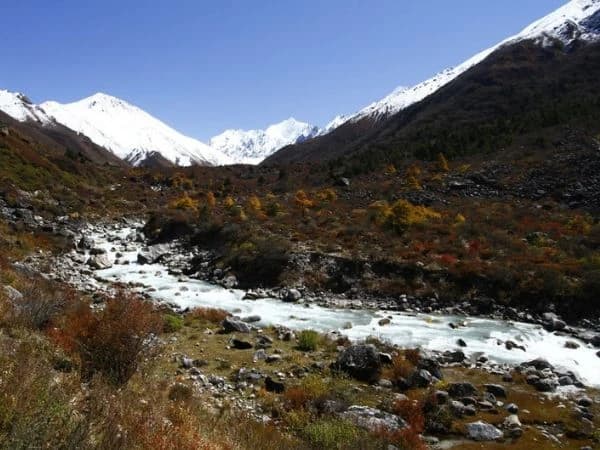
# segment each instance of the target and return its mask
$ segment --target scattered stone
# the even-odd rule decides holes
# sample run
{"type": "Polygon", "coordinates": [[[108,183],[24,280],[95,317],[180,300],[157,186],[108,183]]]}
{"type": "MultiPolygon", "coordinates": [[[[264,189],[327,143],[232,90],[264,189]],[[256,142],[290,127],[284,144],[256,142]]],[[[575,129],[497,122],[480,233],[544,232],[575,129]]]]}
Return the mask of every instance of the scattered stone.
{"type": "Polygon", "coordinates": [[[574,380],[569,376],[568,375],[564,375],[559,378],[558,382],[560,386],[569,386],[574,384],[574,380]]]}
{"type": "Polygon", "coordinates": [[[467,424],[467,437],[473,440],[478,441],[493,441],[498,440],[503,438],[503,432],[494,426],[482,421],[467,424]]]}
{"type": "Polygon", "coordinates": [[[593,405],[593,401],[590,397],[586,396],[583,396],[577,399],[577,403],[579,406],[586,407],[590,407],[593,405]]]}
{"type": "Polygon", "coordinates": [[[508,404],[505,408],[510,414],[518,414],[519,410],[519,408],[516,404],[512,403],[508,404]]]}
{"type": "Polygon", "coordinates": [[[258,349],[264,349],[272,347],[273,340],[268,336],[264,335],[258,337],[255,346],[258,349]]]}
{"type": "Polygon", "coordinates": [[[253,346],[253,344],[247,341],[235,338],[231,339],[231,344],[234,349],[243,350],[251,349],[253,346]]]}
{"type": "Polygon", "coordinates": [[[457,345],[461,347],[467,347],[467,346],[466,342],[462,339],[459,338],[457,341],[457,345]]]}
{"type": "Polygon", "coordinates": [[[439,390],[434,393],[437,404],[441,405],[446,403],[448,400],[449,396],[448,392],[441,390],[439,390]]]}
{"type": "Polygon", "coordinates": [[[302,295],[300,291],[296,289],[288,289],[285,293],[283,297],[283,301],[292,303],[297,302],[302,298],[302,295]]]}
{"type": "Polygon", "coordinates": [[[434,378],[429,371],[424,369],[421,369],[414,372],[411,378],[411,385],[421,388],[425,388],[434,382],[434,378]]]}
{"type": "Polygon", "coordinates": [[[505,343],[505,347],[507,350],[518,349],[523,350],[521,351],[526,351],[526,350],[525,346],[516,344],[516,343],[510,340],[507,340],[505,343]]]}
{"type": "Polygon", "coordinates": [[[344,419],[347,420],[362,428],[372,432],[383,430],[394,431],[404,428],[407,426],[403,419],[393,414],[382,411],[378,409],[372,408],[365,406],[359,406],[355,405],[349,407],[348,410],[339,415],[344,419]]]}
{"type": "Polygon", "coordinates": [[[107,269],[112,267],[112,264],[107,255],[103,254],[101,255],[97,255],[93,256],[88,260],[87,265],[91,267],[92,269],[97,270],[102,270],[107,269]]]}
{"type": "Polygon", "coordinates": [[[576,349],[580,347],[580,346],[577,342],[571,341],[566,341],[565,344],[565,348],[572,349],[576,349]]]}
{"type": "Polygon", "coordinates": [[[538,370],[542,370],[547,369],[553,370],[554,368],[547,360],[540,358],[533,360],[522,364],[523,367],[533,367],[538,370]]]}
{"type": "Polygon", "coordinates": [[[285,386],[283,383],[275,381],[271,377],[267,377],[265,380],[265,388],[268,392],[283,393],[285,390],[285,386]]]}
{"type": "Polygon", "coordinates": [[[381,352],[380,354],[379,352],[379,357],[382,364],[387,365],[388,365],[392,364],[393,360],[392,355],[388,353],[385,353],[381,352]]]}
{"type": "Polygon", "coordinates": [[[187,357],[183,357],[181,360],[181,367],[182,367],[186,369],[191,369],[193,366],[193,361],[192,359],[187,357]]]}
{"type": "Polygon", "coordinates": [[[153,264],[157,263],[169,254],[171,250],[170,250],[169,246],[163,244],[159,244],[148,247],[145,251],[139,252],[137,256],[137,262],[142,265],[147,264],[153,264]]]}
{"type": "Polygon", "coordinates": [[[23,294],[19,291],[11,286],[7,285],[6,284],[3,288],[4,291],[9,300],[13,302],[17,302],[23,299],[23,294]]]}
{"type": "Polygon", "coordinates": [[[260,360],[266,360],[268,355],[264,349],[260,349],[256,351],[253,356],[253,361],[256,362],[260,360]]]}
{"type": "Polygon", "coordinates": [[[379,326],[383,326],[388,325],[392,322],[391,321],[389,318],[385,318],[378,321],[379,326]]]}
{"type": "Polygon", "coordinates": [[[538,391],[543,392],[554,392],[556,389],[557,383],[551,379],[546,378],[544,379],[540,379],[533,383],[532,382],[533,385],[538,391]]]}
{"type": "Polygon", "coordinates": [[[387,379],[380,379],[378,383],[379,386],[384,388],[389,389],[393,388],[393,383],[391,380],[387,379]]]}
{"type": "Polygon", "coordinates": [[[269,363],[269,364],[278,362],[282,360],[282,356],[278,354],[274,354],[272,355],[268,355],[266,358],[266,362],[269,363]]]}
{"type": "Polygon", "coordinates": [[[505,398],[507,397],[507,392],[505,387],[500,385],[494,384],[486,384],[485,387],[487,392],[488,392],[492,394],[496,397],[505,398]]]}
{"type": "Polygon", "coordinates": [[[235,320],[234,318],[228,317],[223,320],[222,325],[224,332],[229,333],[233,332],[246,333],[250,333],[250,329],[247,324],[239,320],[235,320]]]}
{"type": "Polygon", "coordinates": [[[260,316],[256,315],[251,315],[253,316],[250,316],[242,318],[242,321],[246,323],[254,323],[259,322],[262,320],[260,316]]]}
{"type": "Polygon", "coordinates": [[[333,366],[334,370],[344,372],[354,378],[362,381],[373,382],[378,380],[381,373],[382,366],[380,357],[375,346],[363,344],[349,346],[341,352],[333,366]]]}
{"type": "Polygon", "coordinates": [[[463,416],[465,412],[465,405],[459,401],[455,400],[451,400],[449,404],[449,408],[451,412],[455,417],[459,418],[463,416]]]}
{"type": "Polygon", "coordinates": [[[477,390],[473,384],[468,382],[460,382],[456,383],[452,383],[449,385],[448,392],[451,397],[456,398],[460,398],[472,396],[477,394],[477,390]]]}

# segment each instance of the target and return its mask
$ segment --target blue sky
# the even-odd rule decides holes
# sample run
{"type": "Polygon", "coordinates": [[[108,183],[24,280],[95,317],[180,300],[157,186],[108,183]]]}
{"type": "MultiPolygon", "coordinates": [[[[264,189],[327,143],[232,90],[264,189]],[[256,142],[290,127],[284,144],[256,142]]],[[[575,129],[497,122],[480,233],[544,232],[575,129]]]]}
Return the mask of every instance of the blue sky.
{"type": "Polygon", "coordinates": [[[74,101],[99,91],[120,97],[139,106],[186,134],[205,140],[227,128],[260,128],[291,116],[323,126],[338,113],[350,113],[386,95],[398,86],[415,84],[519,31],[531,22],[564,4],[566,0],[505,0],[498,2],[475,0],[271,0],[230,0],[208,1],[198,0],[146,1],[25,0],[1,3],[0,50],[0,88],[24,92],[37,102],[53,99],[62,102],[74,101]]]}

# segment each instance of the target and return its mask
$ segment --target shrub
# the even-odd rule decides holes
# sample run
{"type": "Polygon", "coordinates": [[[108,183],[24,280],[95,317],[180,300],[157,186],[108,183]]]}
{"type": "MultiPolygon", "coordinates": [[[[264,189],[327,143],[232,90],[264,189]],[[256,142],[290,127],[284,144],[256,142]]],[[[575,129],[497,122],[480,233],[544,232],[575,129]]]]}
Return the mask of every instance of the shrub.
{"type": "Polygon", "coordinates": [[[193,391],[191,387],[185,384],[181,383],[176,383],[169,388],[168,396],[169,400],[173,401],[182,402],[189,401],[193,396],[193,391]]]}
{"type": "Polygon", "coordinates": [[[369,207],[371,221],[377,225],[387,227],[401,234],[413,225],[421,225],[427,223],[428,221],[440,219],[441,215],[433,209],[423,206],[416,206],[405,200],[401,199],[390,205],[385,201],[379,201],[372,203],[369,207]]]}
{"type": "Polygon", "coordinates": [[[252,214],[257,215],[261,215],[262,213],[262,204],[260,200],[257,196],[253,195],[248,200],[247,205],[248,209],[252,214]]]}
{"type": "Polygon", "coordinates": [[[163,317],[163,331],[167,333],[172,333],[178,331],[183,327],[184,323],[183,318],[177,315],[173,314],[164,314],[163,317]]]}
{"type": "Polygon", "coordinates": [[[191,323],[198,320],[205,321],[216,324],[220,324],[224,319],[230,315],[227,311],[221,309],[200,307],[193,309],[185,315],[185,323],[191,323]]]}
{"type": "Polygon", "coordinates": [[[72,291],[58,290],[45,281],[35,281],[22,290],[23,298],[16,302],[14,309],[15,319],[16,323],[29,328],[40,330],[48,326],[55,317],[76,300],[76,294],[72,291]]]}
{"type": "Polygon", "coordinates": [[[81,361],[81,371],[82,379],[88,380],[96,373],[103,375],[109,382],[117,385],[126,383],[135,372],[141,357],[149,347],[149,339],[153,333],[160,331],[162,323],[150,304],[139,299],[121,293],[107,301],[105,308],[101,312],[95,313],[86,305],[82,305],[71,313],[64,326],[64,331],[71,340],[71,346],[78,355],[81,361]]]}
{"type": "Polygon", "coordinates": [[[332,450],[348,448],[354,448],[353,445],[360,437],[364,432],[351,423],[336,419],[322,419],[314,422],[306,426],[302,432],[311,445],[322,450],[332,450]]]}
{"type": "Polygon", "coordinates": [[[302,351],[314,351],[317,349],[320,338],[320,335],[316,331],[312,330],[303,330],[298,337],[298,349],[302,351]]]}
{"type": "Polygon", "coordinates": [[[405,380],[409,379],[416,370],[415,364],[404,356],[400,355],[395,355],[392,360],[392,364],[384,370],[383,376],[393,382],[394,384],[399,385],[403,384],[405,380]]]}
{"type": "Polygon", "coordinates": [[[193,199],[186,194],[172,201],[169,205],[170,209],[187,210],[191,210],[195,211],[198,209],[199,203],[198,201],[193,199]]]}
{"type": "Polygon", "coordinates": [[[443,153],[439,153],[437,157],[437,161],[438,169],[443,172],[447,172],[449,171],[449,167],[448,162],[446,158],[443,153]]]}

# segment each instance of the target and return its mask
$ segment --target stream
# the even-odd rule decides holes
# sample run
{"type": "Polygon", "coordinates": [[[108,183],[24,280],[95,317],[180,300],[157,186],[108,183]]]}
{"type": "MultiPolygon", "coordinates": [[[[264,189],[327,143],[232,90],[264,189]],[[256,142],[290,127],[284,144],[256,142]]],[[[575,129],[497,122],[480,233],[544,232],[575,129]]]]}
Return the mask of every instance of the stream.
{"type": "Polygon", "coordinates": [[[104,249],[110,261],[115,263],[117,252],[121,253],[118,263],[107,269],[93,271],[86,282],[99,285],[105,280],[109,282],[136,283],[134,290],[145,292],[158,301],[176,305],[181,308],[208,307],[221,308],[242,317],[254,315],[260,316],[259,326],[280,325],[294,329],[312,329],[322,332],[337,330],[353,340],[361,340],[371,336],[408,348],[418,347],[432,351],[461,350],[468,356],[484,355],[494,362],[515,365],[537,358],[544,358],[558,368],[572,371],[587,385],[600,387],[600,359],[592,346],[569,336],[548,332],[539,325],[471,317],[431,314],[412,314],[388,311],[336,309],[298,303],[285,303],[278,299],[244,300],[245,291],[228,289],[188,277],[170,275],[168,268],[162,264],[137,264],[139,243],[134,243],[128,238],[136,228],[125,226],[111,228],[93,229],[86,235],[94,240],[95,246],[104,249]],[[516,348],[508,350],[503,343],[508,339],[523,347],[526,351],[516,348]],[[386,316],[392,320],[388,325],[381,326],[377,323],[386,316]],[[580,345],[575,349],[564,347],[568,340],[580,345]],[[457,345],[458,338],[467,342],[467,347],[462,348],[457,345]],[[455,329],[450,328],[449,323],[465,325],[455,329]]]}

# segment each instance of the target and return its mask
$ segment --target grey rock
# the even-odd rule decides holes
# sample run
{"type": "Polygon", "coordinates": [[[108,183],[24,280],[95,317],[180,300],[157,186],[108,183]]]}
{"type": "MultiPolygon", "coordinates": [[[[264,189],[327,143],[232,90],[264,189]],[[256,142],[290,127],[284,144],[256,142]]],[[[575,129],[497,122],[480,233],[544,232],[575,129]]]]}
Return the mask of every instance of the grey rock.
{"type": "Polygon", "coordinates": [[[488,392],[492,394],[496,397],[505,398],[507,397],[507,392],[505,387],[500,385],[494,384],[486,384],[485,387],[487,392],[488,392]]]}
{"type": "Polygon", "coordinates": [[[378,325],[381,326],[389,325],[391,322],[392,321],[388,318],[385,318],[378,321],[378,325]]]}
{"type": "Polygon", "coordinates": [[[462,402],[455,400],[451,400],[449,404],[449,408],[451,412],[454,416],[459,418],[463,416],[465,411],[465,406],[462,402]]]}
{"type": "Polygon", "coordinates": [[[447,403],[449,396],[448,392],[441,390],[439,390],[434,393],[437,404],[441,405],[447,403]]]}
{"type": "Polygon", "coordinates": [[[264,349],[260,349],[256,351],[253,356],[253,361],[266,360],[268,355],[264,349]]]}
{"type": "Polygon", "coordinates": [[[536,381],[533,385],[536,389],[537,390],[541,392],[552,392],[556,391],[557,383],[551,379],[545,378],[547,379],[540,379],[536,381]]]}
{"type": "Polygon", "coordinates": [[[590,397],[586,396],[582,396],[577,399],[577,403],[579,406],[588,407],[592,406],[593,405],[593,401],[590,397]]]}
{"type": "Polygon", "coordinates": [[[340,414],[342,418],[351,422],[357,426],[372,432],[383,430],[394,431],[403,428],[407,426],[403,419],[393,414],[385,412],[381,410],[364,406],[355,405],[348,408],[348,410],[340,414]]]}
{"type": "Polygon", "coordinates": [[[245,350],[253,348],[253,344],[247,341],[241,339],[233,338],[231,342],[232,347],[239,350],[245,350]]]}
{"type": "Polygon", "coordinates": [[[452,383],[449,385],[448,392],[451,397],[458,398],[472,396],[477,394],[477,390],[473,384],[468,382],[459,382],[457,383],[452,383]]]}
{"type": "Polygon", "coordinates": [[[457,345],[461,347],[467,347],[467,343],[462,339],[459,338],[457,341],[457,345]]]}
{"type": "Polygon", "coordinates": [[[553,370],[554,368],[547,360],[540,358],[526,362],[521,365],[524,367],[533,367],[538,370],[549,369],[553,370]]]}
{"type": "Polygon", "coordinates": [[[103,254],[101,255],[97,255],[93,256],[88,260],[87,265],[91,267],[92,269],[97,270],[102,270],[107,269],[112,267],[112,264],[107,255],[103,254]]]}
{"type": "Polygon", "coordinates": [[[272,355],[268,355],[266,358],[266,362],[269,363],[269,364],[278,362],[282,360],[282,356],[278,354],[274,354],[272,355]]]}
{"type": "Polygon", "coordinates": [[[140,264],[154,264],[159,262],[166,256],[171,252],[169,246],[163,244],[159,244],[148,247],[145,251],[138,252],[137,261],[140,264]]]}
{"type": "Polygon", "coordinates": [[[482,421],[467,424],[467,437],[473,440],[478,441],[493,441],[498,440],[503,438],[503,432],[494,426],[482,421]]]}
{"type": "Polygon", "coordinates": [[[416,387],[423,388],[428,387],[434,380],[434,378],[430,372],[424,369],[421,369],[414,372],[411,378],[411,384],[416,387]]]}
{"type": "Polygon", "coordinates": [[[222,325],[224,332],[229,333],[233,332],[246,333],[250,333],[250,329],[247,324],[239,320],[229,317],[228,317],[223,320],[222,325]]]}
{"type": "Polygon", "coordinates": [[[558,382],[560,386],[569,386],[574,384],[574,380],[569,376],[568,375],[564,375],[559,378],[558,382]]]}
{"type": "Polygon", "coordinates": [[[249,316],[242,318],[242,321],[246,323],[254,323],[259,322],[261,321],[261,317],[257,315],[251,315],[253,316],[249,316]]]}
{"type": "Polygon", "coordinates": [[[571,341],[566,341],[564,347],[570,349],[576,349],[580,347],[580,346],[577,342],[571,341]]]}
{"type": "Polygon", "coordinates": [[[285,386],[283,383],[275,381],[271,377],[267,377],[265,380],[265,389],[269,392],[281,393],[285,391],[285,386]]]}
{"type": "Polygon", "coordinates": [[[283,297],[283,301],[292,303],[297,302],[302,298],[302,295],[300,291],[296,289],[288,289],[285,293],[283,297]]]}
{"type": "Polygon", "coordinates": [[[519,408],[516,404],[512,403],[508,404],[505,408],[510,414],[518,414],[519,410],[519,408]]]}
{"type": "Polygon", "coordinates": [[[373,382],[378,380],[381,374],[382,366],[378,351],[373,345],[359,344],[348,347],[341,352],[333,365],[333,369],[339,371],[344,372],[352,377],[362,381],[373,382]]]}
{"type": "Polygon", "coordinates": [[[3,288],[3,289],[6,295],[10,301],[15,302],[21,301],[23,298],[23,294],[19,291],[11,286],[7,285],[6,284],[3,288]]]}
{"type": "Polygon", "coordinates": [[[380,352],[379,354],[380,360],[382,364],[387,365],[392,364],[393,360],[392,355],[388,353],[386,353],[380,352]]]}

